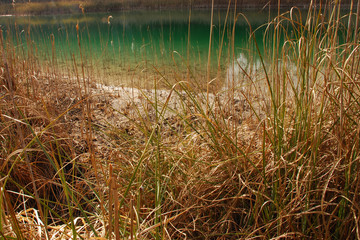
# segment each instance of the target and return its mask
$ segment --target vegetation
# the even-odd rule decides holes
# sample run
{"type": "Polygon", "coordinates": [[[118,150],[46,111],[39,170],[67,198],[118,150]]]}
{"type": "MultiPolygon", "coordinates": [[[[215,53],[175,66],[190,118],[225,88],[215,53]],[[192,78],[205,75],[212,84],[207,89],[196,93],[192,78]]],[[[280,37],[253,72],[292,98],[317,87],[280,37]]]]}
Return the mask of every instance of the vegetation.
{"type": "MultiPolygon", "coordinates": [[[[256,39],[252,38],[254,53],[260,60],[260,68],[256,74],[247,71],[227,79],[227,87],[220,91],[210,92],[211,78],[208,70],[207,92],[196,92],[198,82],[180,78],[170,79],[155,68],[154,85],[152,90],[118,88],[111,91],[97,86],[83,63],[84,58],[76,59],[67,72],[57,66],[55,56],[47,63],[39,62],[29,36],[25,42],[29,47],[21,53],[17,49],[19,38],[4,37],[1,31],[0,112],[0,182],[1,186],[0,205],[0,236],[4,239],[75,239],[102,239],[106,238],[155,239],[323,238],[346,239],[359,238],[360,135],[359,72],[359,21],[360,1],[357,6],[352,5],[347,15],[341,15],[339,3],[310,9],[305,17],[295,8],[278,15],[256,31],[266,31],[265,52],[258,50],[256,39]],[[168,91],[158,89],[158,84],[168,84],[168,91]]],[[[234,60],[233,68],[239,67],[234,52],[230,43],[229,59],[234,60]]],[[[82,51],[78,34],[80,56],[82,51]]],[[[234,13],[238,19],[244,15],[234,13]]]]}

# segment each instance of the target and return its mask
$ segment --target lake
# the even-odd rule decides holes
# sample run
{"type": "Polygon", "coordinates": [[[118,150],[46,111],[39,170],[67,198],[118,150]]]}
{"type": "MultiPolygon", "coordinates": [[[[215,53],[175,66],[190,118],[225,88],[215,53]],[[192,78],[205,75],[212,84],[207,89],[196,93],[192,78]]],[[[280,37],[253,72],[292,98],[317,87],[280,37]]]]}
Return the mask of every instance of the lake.
{"type": "MultiPolygon", "coordinates": [[[[77,75],[83,65],[85,75],[97,82],[105,84],[144,87],[150,87],[156,79],[163,77],[162,86],[168,81],[172,83],[183,80],[206,82],[206,75],[209,47],[210,24],[211,14],[210,10],[195,10],[191,11],[137,11],[90,14],[43,16],[6,16],[0,17],[0,24],[7,39],[11,36],[17,52],[25,57],[34,55],[38,64],[43,67],[50,68],[59,75],[64,76],[66,71],[77,75]]],[[[214,15],[210,61],[211,79],[216,78],[217,87],[222,85],[232,60],[241,55],[249,59],[249,49],[254,50],[253,41],[249,41],[250,29],[243,17],[239,15],[234,27],[234,12],[230,12],[226,22],[226,11],[215,10],[214,15]]],[[[254,29],[269,21],[269,12],[250,11],[245,13],[254,29]]],[[[263,31],[258,31],[256,35],[260,49],[263,49],[263,31]]]]}

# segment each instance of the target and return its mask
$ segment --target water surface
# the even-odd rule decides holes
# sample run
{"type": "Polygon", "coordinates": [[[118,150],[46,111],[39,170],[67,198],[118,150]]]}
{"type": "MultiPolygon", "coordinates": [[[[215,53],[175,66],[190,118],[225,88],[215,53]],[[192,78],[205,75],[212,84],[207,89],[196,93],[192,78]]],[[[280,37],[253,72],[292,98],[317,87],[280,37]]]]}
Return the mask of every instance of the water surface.
{"type": "MultiPolygon", "coordinates": [[[[0,24],[7,37],[12,36],[19,54],[28,55],[34,53],[41,64],[49,66],[55,66],[75,72],[84,65],[86,75],[99,82],[108,84],[123,85],[135,84],[144,86],[160,76],[177,81],[181,80],[204,81],[206,74],[206,68],[209,54],[210,18],[210,10],[198,11],[144,11],[92,14],[44,16],[0,17],[0,24]]],[[[226,21],[226,11],[215,11],[214,18],[210,60],[211,66],[211,77],[217,77],[221,82],[231,61],[242,53],[249,57],[248,52],[252,48],[252,41],[249,41],[250,33],[250,28],[243,17],[232,12],[228,16],[226,21]]],[[[253,30],[268,21],[268,12],[253,11],[245,13],[251,23],[253,30]]],[[[260,30],[257,34],[258,43],[262,49],[262,33],[260,30]]]]}

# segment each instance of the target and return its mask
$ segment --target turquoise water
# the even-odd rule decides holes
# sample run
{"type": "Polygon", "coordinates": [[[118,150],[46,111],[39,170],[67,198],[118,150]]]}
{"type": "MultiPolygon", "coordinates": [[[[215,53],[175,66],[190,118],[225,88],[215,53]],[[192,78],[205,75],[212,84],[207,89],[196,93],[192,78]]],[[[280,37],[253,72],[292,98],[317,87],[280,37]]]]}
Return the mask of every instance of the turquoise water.
{"type": "MultiPolygon", "coordinates": [[[[44,16],[0,17],[0,24],[6,37],[13,36],[13,41],[19,53],[26,56],[31,48],[41,62],[52,64],[54,63],[67,65],[83,63],[87,66],[92,68],[104,82],[130,73],[133,75],[154,70],[167,74],[174,72],[181,76],[190,71],[195,78],[205,75],[209,48],[210,22],[210,11],[143,11],[114,13],[44,16]]],[[[234,13],[231,12],[225,23],[226,11],[216,11],[214,15],[211,51],[211,69],[214,76],[218,69],[218,63],[221,70],[225,71],[231,59],[252,48],[251,41],[249,41],[250,29],[245,20],[240,17],[235,23],[235,35],[233,39],[234,13]]],[[[255,11],[246,13],[254,29],[267,21],[267,14],[255,11]]],[[[262,31],[257,32],[258,43],[262,49],[262,31]]],[[[117,84],[122,84],[120,79],[117,84]]]]}

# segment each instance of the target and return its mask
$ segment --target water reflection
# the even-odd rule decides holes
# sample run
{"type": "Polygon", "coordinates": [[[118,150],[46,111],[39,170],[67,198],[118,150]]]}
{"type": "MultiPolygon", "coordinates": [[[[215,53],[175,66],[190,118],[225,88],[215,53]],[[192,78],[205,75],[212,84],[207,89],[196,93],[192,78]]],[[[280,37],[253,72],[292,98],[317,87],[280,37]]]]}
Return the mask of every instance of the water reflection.
{"type": "MultiPolygon", "coordinates": [[[[0,24],[4,30],[10,29],[13,37],[22,47],[24,56],[29,47],[34,48],[43,62],[56,58],[57,62],[73,64],[74,60],[96,69],[99,78],[106,79],[121,79],[116,82],[122,83],[121,75],[144,72],[153,67],[167,74],[173,70],[181,78],[185,75],[190,75],[197,79],[204,75],[208,56],[210,24],[210,11],[192,11],[190,21],[188,11],[137,11],[106,14],[86,14],[51,16],[0,17],[0,24]],[[83,56],[80,60],[80,47],[83,56]],[[75,30],[78,24],[80,31],[75,30]],[[17,36],[15,32],[23,32],[17,36]]],[[[239,58],[239,54],[249,47],[250,30],[245,20],[241,16],[237,18],[234,38],[232,38],[233,30],[233,20],[236,16],[232,13],[228,16],[229,20],[225,23],[226,11],[217,11],[214,18],[214,29],[211,50],[211,62],[214,76],[219,69],[224,71],[224,75],[229,74],[229,66],[233,65],[231,60],[233,55],[239,58]],[[219,48],[222,42],[221,57],[219,48]]],[[[246,12],[254,28],[267,21],[268,13],[246,12]]],[[[237,67],[234,71],[239,74],[237,67]]],[[[262,39],[261,32],[259,38],[262,39]]]]}

